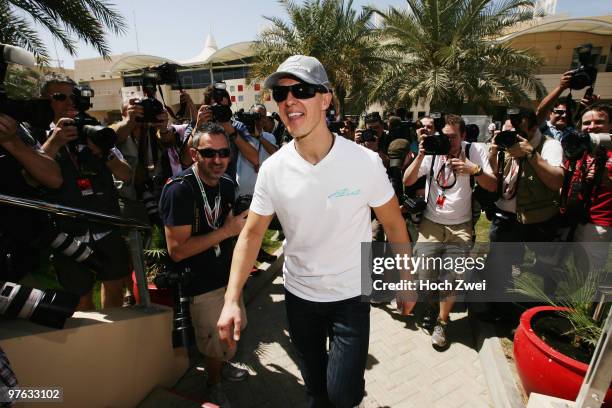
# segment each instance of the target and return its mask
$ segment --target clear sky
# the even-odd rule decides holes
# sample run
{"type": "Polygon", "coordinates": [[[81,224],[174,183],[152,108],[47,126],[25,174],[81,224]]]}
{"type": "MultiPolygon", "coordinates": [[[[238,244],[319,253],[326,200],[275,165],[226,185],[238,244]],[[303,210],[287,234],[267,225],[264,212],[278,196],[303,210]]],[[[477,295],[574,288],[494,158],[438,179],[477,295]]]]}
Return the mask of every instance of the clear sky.
{"type": "MultiPolygon", "coordinates": [[[[108,35],[108,41],[113,54],[137,51],[137,40],[140,53],[162,56],[178,61],[188,59],[198,54],[203,47],[207,32],[212,32],[219,48],[237,42],[254,40],[260,29],[265,26],[266,21],[262,16],[275,16],[287,18],[279,3],[272,0],[111,0],[115,3],[119,3],[115,7],[125,18],[129,27],[128,32],[122,36],[108,35]]],[[[612,0],[557,0],[557,14],[564,13],[573,17],[612,14],[612,0]]],[[[73,68],[75,58],[71,56],[57,44],[47,32],[41,31],[42,38],[47,47],[52,58],[61,60],[61,65],[67,68],[73,68]]],[[[405,0],[354,0],[354,7],[359,9],[363,5],[373,4],[385,10],[388,6],[405,7],[405,0]]],[[[99,56],[94,49],[79,42],[77,58],[91,58],[99,56]]],[[[54,60],[53,65],[58,65],[54,60]]]]}

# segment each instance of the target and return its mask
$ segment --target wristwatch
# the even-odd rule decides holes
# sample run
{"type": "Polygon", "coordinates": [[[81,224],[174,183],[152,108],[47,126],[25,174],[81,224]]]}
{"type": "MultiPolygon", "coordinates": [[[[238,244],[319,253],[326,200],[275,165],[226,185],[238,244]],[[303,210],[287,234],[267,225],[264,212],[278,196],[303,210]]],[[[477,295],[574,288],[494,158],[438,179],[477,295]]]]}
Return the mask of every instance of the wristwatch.
{"type": "Polygon", "coordinates": [[[531,159],[535,156],[537,152],[536,152],[535,148],[532,148],[531,152],[526,155],[527,159],[531,159]]]}
{"type": "Polygon", "coordinates": [[[484,171],[482,167],[477,165],[477,171],[472,175],[476,177],[477,177],[483,174],[484,171]]]}

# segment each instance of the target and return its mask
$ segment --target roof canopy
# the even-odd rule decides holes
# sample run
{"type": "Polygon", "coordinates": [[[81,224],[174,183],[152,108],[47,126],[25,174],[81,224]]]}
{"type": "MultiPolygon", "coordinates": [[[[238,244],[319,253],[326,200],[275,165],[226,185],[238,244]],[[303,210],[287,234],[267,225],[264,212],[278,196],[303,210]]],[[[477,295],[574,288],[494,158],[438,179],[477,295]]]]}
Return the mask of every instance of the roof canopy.
{"type": "Polygon", "coordinates": [[[162,57],[150,55],[127,55],[121,58],[114,63],[111,69],[114,72],[124,72],[131,71],[168,62],[177,64],[185,67],[204,66],[208,66],[218,64],[223,64],[230,61],[241,61],[246,64],[246,59],[255,56],[251,46],[255,43],[251,41],[235,43],[217,50],[212,36],[208,35],[205,48],[197,56],[188,60],[179,62],[162,57]]]}
{"type": "Polygon", "coordinates": [[[612,16],[597,17],[577,18],[546,19],[533,23],[529,27],[525,27],[497,39],[496,42],[505,42],[522,35],[549,32],[558,31],[579,32],[602,35],[612,35],[612,16]]]}

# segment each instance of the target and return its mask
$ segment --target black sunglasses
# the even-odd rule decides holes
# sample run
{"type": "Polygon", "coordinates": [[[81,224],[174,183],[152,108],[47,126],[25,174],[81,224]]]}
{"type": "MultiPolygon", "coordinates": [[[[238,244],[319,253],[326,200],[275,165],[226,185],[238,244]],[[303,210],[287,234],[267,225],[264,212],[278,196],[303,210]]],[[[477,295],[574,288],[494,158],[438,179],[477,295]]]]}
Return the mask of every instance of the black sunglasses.
{"type": "Polygon", "coordinates": [[[315,96],[317,92],[323,93],[327,93],[328,89],[321,85],[316,85],[304,83],[298,83],[293,85],[287,86],[274,86],[272,89],[272,96],[274,100],[278,103],[285,101],[287,97],[290,90],[294,98],[301,99],[309,99],[315,96]]]}
{"type": "Polygon", "coordinates": [[[563,115],[567,113],[567,111],[562,109],[553,109],[553,112],[558,115],[563,115]]]}
{"type": "Polygon", "coordinates": [[[203,149],[196,149],[202,157],[207,158],[213,158],[217,156],[217,155],[221,158],[229,158],[231,153],[229,148],[224,148],[216,150],[216,149],[209,148],[205,148],[203,149]]]}
{"type": "Polygon", "coordinates": [[[69,97],[70,96],[62,93],[55,93],[51,96],[53,100],[54,100],[62,102],[67,100],[69,97]]]}

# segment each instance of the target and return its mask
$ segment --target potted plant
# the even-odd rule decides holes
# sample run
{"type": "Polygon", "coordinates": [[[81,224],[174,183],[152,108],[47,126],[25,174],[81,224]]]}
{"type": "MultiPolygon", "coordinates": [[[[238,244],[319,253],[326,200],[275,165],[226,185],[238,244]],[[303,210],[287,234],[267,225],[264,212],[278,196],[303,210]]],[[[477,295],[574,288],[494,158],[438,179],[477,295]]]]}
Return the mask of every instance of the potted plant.
{"type": "MultiPolygon", "coordinates": [[[[159,273],[163,271],[168,261],[168,254],[163,236],[159,227],[154,226],[152,230],[151,248],[143,250],[145,273],[150,298],[152,303],[160,304],[172,307],[174,303],[171,289],[163,288],[159,288],[155,285],[154,280],[159,273]]],[[[140,303],[139,295],[136,282],[135,273],[132,274],[133,286],[133,292],[137,303],[140,303]]]]}
{"type": "MultiPolygon", "coordinates": [[[[537,278],[529,274],[522,275],[515,280],[516,292],[536,299],[546,305],[532,308],[523,313],[514,337],[514,353],[517,370],[526,393],[535,392],[569,400],[575,401],[585,376],[596,345],[601,335],[603,322],[595,321],[591,316],[592,302],[596,294],[598,278],[596,273],[579,273],[572,264],[562,274],[565,278],[555,299],[549,298],[541,288],[537,278]]],[[[604,407],[612,407],[612,388],[606,394],[604,407]]]]}

